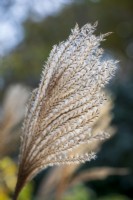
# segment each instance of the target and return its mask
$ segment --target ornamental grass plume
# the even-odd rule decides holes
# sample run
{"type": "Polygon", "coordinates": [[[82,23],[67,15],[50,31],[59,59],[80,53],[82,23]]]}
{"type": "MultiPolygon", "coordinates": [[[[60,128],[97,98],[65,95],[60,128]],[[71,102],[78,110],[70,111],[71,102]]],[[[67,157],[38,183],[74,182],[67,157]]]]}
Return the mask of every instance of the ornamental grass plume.
{"type": "Polygon", "coordinates": [[[4,97],[3,103],[1,108],[2,112],[0,114],[0,159],[4,156],[8,154],[8,155],[12,153],[15,149],[16,150],[19,137],[18,131],[19,130],[15,131],[15,127],[21,122],[24,116],[24,109],[27,101],[29,97],[29,89],[22,85],[18,84],[17,85],[13,85],[8,88],[4,97]]]}
{"type": "Polygon", "coordinates": [[[103,132],[93,133],[93,125],[100,113],[101,106],[107,101],[107,97],[105,93],[102,89],[113,75],[116,68],[116,61],[110,60],[103,60],[103,50],[99,47],[101,42],[108,34],[97,36],[93,34],[98,23],[93,24],[95,25],[86,24],[80,30],[77,24],[68,39],[66,41],[54,46],[51,52],[47,62],[43,68],[41,80],[39,86],[32,93],[27,106],[27,110],[24,121],[21,139],[20,158],[18,177],[15,191],[14,200],[16,200],[20,191],[26,183],[32,179],[35,175],[48,166],[67,164],[76,164],[85,162],[95,158],[95,152],[90,153],[76,154],[75,149],[84,144],[92,142],[94,140],[102,140],[109,135],[103,132]]]}

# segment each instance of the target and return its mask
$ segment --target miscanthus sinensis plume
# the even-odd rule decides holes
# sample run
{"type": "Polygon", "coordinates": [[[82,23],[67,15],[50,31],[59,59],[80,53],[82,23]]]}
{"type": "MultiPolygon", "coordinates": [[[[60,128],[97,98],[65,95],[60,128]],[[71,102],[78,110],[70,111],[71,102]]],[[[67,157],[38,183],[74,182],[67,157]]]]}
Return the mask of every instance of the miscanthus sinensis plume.
{"type": "Polygon", "coordinates": [[[101,107],[106,102],[107,98],[106,94],[102,89],[111,78],[116,68],[116,61],[112,60],[103,60],[103,51],[99,46],[107,34],[96,36],[92,33],[95,31],[96,25],[85,24],[80,30],[77,24],[66,41],[54,46],[46,63],[43,69],[40,84],[32,93],[28,104],[23,127],[21,139],[20,160],[17,185],[16,186],[15,195],[14,199],[16,199],[22,187],[43,169],[49,166],[65,164],[83,163],[95,158],[95,153],[87,153],[80,155],[72,152],[81,145],[92,142],[94,140],[101,140],[107,137],[105,132],[100,132],[93,134],[93,126],[99,116],[101,107]]]}

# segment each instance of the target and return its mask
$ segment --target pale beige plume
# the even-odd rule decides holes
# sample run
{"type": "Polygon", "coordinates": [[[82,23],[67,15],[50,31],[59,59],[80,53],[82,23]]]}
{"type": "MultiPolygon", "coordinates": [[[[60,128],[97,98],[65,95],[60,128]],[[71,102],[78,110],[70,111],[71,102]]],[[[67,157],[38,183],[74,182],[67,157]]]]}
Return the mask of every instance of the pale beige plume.
{"type": "Polygon", "coordinates": [[[110,80],[116,69],[116,61],[112,60],[103,60],[103,50],[99,47],[101,42],[107,34],[98,36],[93,35],[97,24],[92,25],[87,24],[80,29],[79,29],[78,25],[73,29],[71,34],[66,41],[54,46],[51,52],[47,62],[43,68],[41,80],[38,88],[33,91],[30,98],[23,126],[23,132],[21,138],[20,163],[19,166],[18,179],[15,192],[14,200],[16,199],[20,191],[25,184],[32,179],[35,175],[48,166],[59,165],[64,164],[83,163],[95,158],[95,152],[78,154],[72,152],[81,145],[92,142],[94,140],[101,140],[109,136],[105,132],[100,132],[93,134],[93,125],[99,115],[101,106],[102,106],[108,98],[102,89],[105,85],[110,80]]]}
{"type": "Polygon", "coordinates": [[[8,154],[12,153],[13,150],[16,150],[17,145],[19,138],[19,134],[14,131],[15,127],[22,122],[22,120],[24,116],[25,106],[29,97],[29,89],[22,85],[18,84],[17,85],[13,85],[8,88],[4,97],[2,107],[2,115],[0,112],[0,118],[1,116],[0,123],[0,158],[8,154]]]}

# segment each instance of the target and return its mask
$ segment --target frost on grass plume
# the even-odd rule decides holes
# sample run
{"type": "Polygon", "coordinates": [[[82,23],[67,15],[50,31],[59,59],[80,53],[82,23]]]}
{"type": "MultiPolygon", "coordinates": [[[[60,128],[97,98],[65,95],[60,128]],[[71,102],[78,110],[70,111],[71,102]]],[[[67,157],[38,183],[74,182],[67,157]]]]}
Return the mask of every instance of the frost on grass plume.
{"type": "Polygon", "coordinates": [[[110,60],[104,60],[100,58],[103,56],[103,50],[99,47],[101,42],[107,34],[98,36],[96,36],[92,33],[95,31],[96,25],[87,24],[80,29],[77,24],[68,39],[66,41],[54,46],[46,63],[43,69],[40,84],[32,93],[27,107],[27,111],[25,117],[21,139],[20,160],[17,185],[16,186],[15,195],[14,199],[16,199],[20,191],[26,182],[30,181],[35,175],[48,166],[76,163],[83,163],[95,158],[95,153],[86,153],[82,155],[78,155],[72,154],[73,150],[83,144],[89,143],[96,139],[99,140],[106,138],[107,134],[100,132],[94,135],[93,132],[93,126],[99,115],[101,107],[107,99],[106,95],[102,89],[111,78],[116,68],[116,61],[110,60]]]}

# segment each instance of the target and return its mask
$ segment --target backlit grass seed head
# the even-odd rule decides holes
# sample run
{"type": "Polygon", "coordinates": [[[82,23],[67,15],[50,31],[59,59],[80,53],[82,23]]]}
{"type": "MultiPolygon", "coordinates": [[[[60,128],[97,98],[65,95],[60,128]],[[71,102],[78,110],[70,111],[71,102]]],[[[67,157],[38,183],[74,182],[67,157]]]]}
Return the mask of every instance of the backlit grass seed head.
{"type": "Polygon", "coordinates": [[[104,41],[104,37],[109,34],[97,36],[93,34],[96,28],[96,24],[93,25],[87,24],[80,29],[77,24],[66,41],[54,46],[46,63],[43,69],[40,83],[38,88],[33,91],[29,100],[23,126],[23,132],[21,138],[20,163],[19,166],[18,180],[14,199],[16,199],[20,190],[26,182],[31,180],[35,175],[48,166],[59,165],[64,164],[83,163],[95,158],[95,153],[79,155],[72,154],[73,150],[83,144],[89,143],[96,139],[99,140],[106,138],[106,133],[100,132],[96,134],[93,134],[93,126],[100,112],[101,107],[107,99],[106,95],[102,89],[111,78],[116,68],[116,61],[112,60],[103,60],[103,50],[99,47],[101,42],[104,41]]]}

